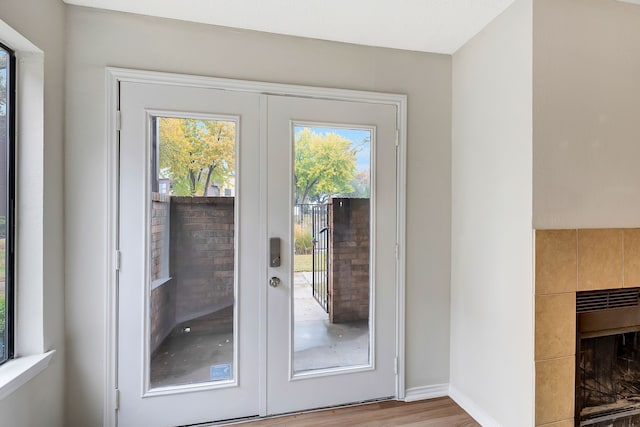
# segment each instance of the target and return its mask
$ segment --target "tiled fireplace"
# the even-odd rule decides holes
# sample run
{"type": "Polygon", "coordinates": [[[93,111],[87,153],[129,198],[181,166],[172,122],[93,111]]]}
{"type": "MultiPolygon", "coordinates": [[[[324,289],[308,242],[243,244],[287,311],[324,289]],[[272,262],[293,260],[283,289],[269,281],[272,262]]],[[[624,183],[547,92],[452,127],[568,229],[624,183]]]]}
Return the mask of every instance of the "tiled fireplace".
{"type": "MultiPolygon", "coordinates": [[[[605,395],[611,387],[602,376],[614,371],[617,382],[623,375],[626,382],[635,383],[633,371],[636,348],[640,348],[640,333],[635,332],[640,321],[640,315],[629,308],[617,308],[605,314],[593,313],[580,317],[582,365],[576,371],[576,355],[578,331],[576,301],[577,292],[581,297],[595,295],[583,292],[600,290],[625,289],[640,287],[640,229],[576,229],[570,230],[536,230],[535,362],[536,372],[536,426],[569,427],[576,425],[576,374],[589,377],[587,395],[593,396],[603,392],[602,403],[615,407],[610,396],[605,395]],[[617,329],[605,322],[604,326],[593,326],[603,317],[623,317],[625,312],[628,317],[639,316],[636,320],[623,320],[621,327],[617,329]]],[[[585,391],[578,386],[578,398],[584,400],[585,391]]],[[[636,424],[598,424],[594,422],[593,427],[604,425],[623,426],[636,424]]],[[[640,404],[640,384],[638,384],[638,401],[640,404]]],[[[589,403],[599,400],[589,397],[589,403]]]]}

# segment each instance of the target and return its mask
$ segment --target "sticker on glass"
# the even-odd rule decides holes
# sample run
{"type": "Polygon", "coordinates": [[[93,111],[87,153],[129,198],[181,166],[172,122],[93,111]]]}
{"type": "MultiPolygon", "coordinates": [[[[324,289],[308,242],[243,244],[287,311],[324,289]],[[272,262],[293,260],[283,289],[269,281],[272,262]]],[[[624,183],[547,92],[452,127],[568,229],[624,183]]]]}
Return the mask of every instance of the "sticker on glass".
{"type": "Polygon", "coordinates": [[[213,381],[227,380],[231,379],[231,364],[223,364],[219,365],[212,365],[210,368],[210,376],[213,381]]]}

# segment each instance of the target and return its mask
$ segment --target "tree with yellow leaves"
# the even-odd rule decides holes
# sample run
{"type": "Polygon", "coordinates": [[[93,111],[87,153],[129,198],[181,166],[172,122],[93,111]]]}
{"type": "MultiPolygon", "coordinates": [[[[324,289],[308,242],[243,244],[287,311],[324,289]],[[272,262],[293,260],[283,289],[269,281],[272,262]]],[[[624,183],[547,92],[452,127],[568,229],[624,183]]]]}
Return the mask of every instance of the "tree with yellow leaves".
{"type": "Polygon", "coordinates": [[[173,181],[172,194],[183,196],[198,196],[207,195],[207,190],[212,183],[223,185],[233,185],[233,179],[235,175],[235,145],[236,123],[227,121],[206,120],[179,118],[159,118],[159,161],[160,177],[169,179],[173,181]]]}
{"type": "Polygon", "coordinates": [[[325,202],[329,197],[353,192],[354,188],[350,184],[356,173],[356,153],[350,140],[335,133],[317,134],[307,127],[296,133],[295,144],[295,204],[303,204],[310,200],[317,202],[325,202]]]}

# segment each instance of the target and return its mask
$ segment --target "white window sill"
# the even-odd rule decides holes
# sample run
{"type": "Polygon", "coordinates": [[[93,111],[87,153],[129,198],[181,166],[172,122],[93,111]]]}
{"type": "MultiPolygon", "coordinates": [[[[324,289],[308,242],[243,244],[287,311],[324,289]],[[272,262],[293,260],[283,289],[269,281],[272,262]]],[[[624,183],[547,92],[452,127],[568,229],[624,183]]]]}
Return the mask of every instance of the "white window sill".
{"type": "Polygon", "coordinates": [[[36,355],[19,357],[9,361],[0,367],[0,401],[8,396],[48,367],[55,350],[46,353],[36,355]]]}

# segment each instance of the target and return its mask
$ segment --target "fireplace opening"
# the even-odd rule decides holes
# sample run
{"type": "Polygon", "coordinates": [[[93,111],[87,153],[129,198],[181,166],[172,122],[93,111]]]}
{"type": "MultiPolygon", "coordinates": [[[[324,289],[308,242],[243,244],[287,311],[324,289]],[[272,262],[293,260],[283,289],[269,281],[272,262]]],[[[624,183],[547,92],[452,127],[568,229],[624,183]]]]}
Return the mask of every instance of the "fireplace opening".
{"type": "Polygon", "coordinates": [[[575,425],[595,427],[623,427],[640,426],[640,308],[638,304],[639,288],[621,290],[578,293],[577,300],[576,400],[575,425]],[[593,304],[594,296],[607,297],[607,304],[593,304]]]}

